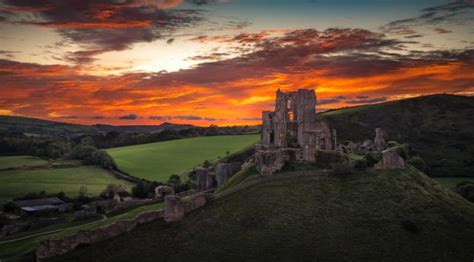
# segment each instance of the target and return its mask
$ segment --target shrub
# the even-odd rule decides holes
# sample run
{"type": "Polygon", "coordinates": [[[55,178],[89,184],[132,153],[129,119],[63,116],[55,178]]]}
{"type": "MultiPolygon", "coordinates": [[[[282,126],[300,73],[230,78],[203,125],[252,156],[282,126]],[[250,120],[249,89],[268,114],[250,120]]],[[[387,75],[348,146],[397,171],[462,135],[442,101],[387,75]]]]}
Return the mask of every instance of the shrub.
{"type": "Polygon", "coordinates": [[[407,160],[409,156],[409,145],[407,144],[403,144],[398,147],[397,147],[399,155],[405,160],[407,160]]]}
{"type": "Polygon", "coordinates": [[[426,162],[422,158],[418,156],[413,156],[415,157],[411,157],[407,162],[409,164],[413,166],[423,172],[427,170],[427,166],[426,162]]]}
{"type": "Polygon", "coordinates": [[[114,160],[107,152],[100,150],[96,150],[96,151],[92,153],[91,160],[92,163],[106,169],[113,170],[117,168],[117,166],[114,160]]]}
{"type": "Polygon", "coordinates": [[[329,168],[335,163],[341,162],[345,160],[344,155],[339,152],[335,151],[325,150],[317,150],[315,154],[316,161],[316,165],[323,168],[329,168]]]}
{"type": "Polygon", "coordinates": [[[364,156],[364,159],[366,162],[367,167],[372,167],[382,159],[382,154],[380,153],[369,153],[364,156]]]}
{"type": "Polygon", "coordinates": [[[340,176],[349,175],[353,173],[353,168],[349,161],[345,161],[338,163],[334,163],[330,166],[332,166],[332,169],[331,174],[333,175],[340,176]]]}
{"type": "Polygon", "coordinates": [[[394,141],[388,141],[386,145],[389,149],[390,148],[401,146],[400,145],[398,142],[394,141]]]}
{"type": "Polygon", "coordinates": [[[462,181],[457,184],[456,187],[455,191],[464,198],[471,202],[474,202],[474,182],[466,181],[462,181]]]}
{"type": "Polygon", "coordinates": [[[364,159],[356,159],[358,160],[354,161],[354,168],[360,169],[364,169],[367,168],[367,161],[364,159]]]}
{"type": "Polygon", "coordinates": [[[177,185],[181,184],[181,179],[179,175],[174,175],[176,174],[172,175],[169,178],[167,183],[173,185],[177,185]]]}
{"type": "Polygon", "coordinates": [[[109,184],[104,190],[103,192],[102,190],[101,196],[105,198],[113,198],[116,193],[124,190],[122,186],[123,185],[109,184]]]}
{"type": "Polygon", "coordinates": [[[136,184],[132,189],[132,195],[137,198],[147,198],[149,189],[149,187],[148,183],[142,180],[136,184]]]}
{"type": "Polygon", "coordinates": [[[203,167],[205,168],[209,168],[211,165],[210,161],[206,160],[203,162],[203,167]]]}

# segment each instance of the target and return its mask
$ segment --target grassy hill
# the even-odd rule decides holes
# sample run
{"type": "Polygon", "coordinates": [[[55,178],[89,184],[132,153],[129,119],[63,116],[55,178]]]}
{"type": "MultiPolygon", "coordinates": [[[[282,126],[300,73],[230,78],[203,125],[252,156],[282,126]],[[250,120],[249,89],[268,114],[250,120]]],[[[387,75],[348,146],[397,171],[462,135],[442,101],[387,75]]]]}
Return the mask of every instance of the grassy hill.
{"type": "Polygon", "coordinates": [[[104,125],[100,124],[96,125],[83,125],[59,122],[26,117],[12,116],[0,116],[0,131],[7,132],[13,132],[24,133],[32,135],[67,136],[85,134],[90,134],[114,131],[124,133],[134,133],[132,132],[140,133],[157,132],[165,129],[174,130],[179,130],[193,127],[195,126],[169,123],[163,123],[159,125],[128,125],[120,126],[104,125]]]}
{"type": "Polygon", "coordinates": [[[372,139],[375,135],[373,130],[377,127],[382,127],[387,131],[389,139],[409,143],[413,151],[421,155],[429,165],[427,172],[430,176],[474,176],[474,97],[470,97],[450,95],[432,95],[384,103],[330,111],[319,114],[318,118],[327,121],[332,128],[336,128],[340,143],[347,140],[356,141],[362,141],[366,139],[372,139]]]}
{"type": "Polygon", "coordinates": [[[48,193],[57,193],[63,191],[67,196],[74,197],[78,195],[81,186],[86,186],[88,196],[97,196],[103,191],[108,184],[120,184],[129,190],[133,184],[123,180],[119,180],[108,171],[94,166],[83,166],[73,161],[61,161],[49,162],[35,157],[27,156],[10,156],[8,157],[0,157],[0,205],[14,197],[22,196],[28,193],[44,191],[48,193]]]}
{"type": "Polygon", "coordinates": [[[154,222],[143,226],[125,235],[92,246],[84,247],[52,261],[130,261],[138,258],[143,261],[381,261],[471,261],[474,256],[472,245],[474,241],[474,205],[468,202],[410,166],[406,171],[380,172],[371,171],[345,176],[328,175],[322,172],[302,172],[273,177],[253,176],[251,170],[238,175],[238,181],[219,193],[218,197],[203,208],[197,210],[178,223],[154,222]]]}
{"type": "Polygon", "coordinates": [[[261,136],[257,135],[238,135],[236,136],[215,136],[191,138],[139,145],[109,149],[107,151],[114,159],[120,168],[134,176],[150,180],[165,181],[173,174],[180,174],[191,169],[196,166],[201,164],[206,160],[212,161],[225,156],[227,152],[234,153],[244,149],[258,142],[261,136]]]}

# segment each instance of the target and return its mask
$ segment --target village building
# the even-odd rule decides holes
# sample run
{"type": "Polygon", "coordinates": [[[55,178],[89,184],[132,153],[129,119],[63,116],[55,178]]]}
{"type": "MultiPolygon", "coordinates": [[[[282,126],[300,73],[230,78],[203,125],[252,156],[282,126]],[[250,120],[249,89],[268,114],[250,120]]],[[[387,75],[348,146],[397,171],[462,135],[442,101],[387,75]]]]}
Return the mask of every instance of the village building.
{"type": "Polygon", "coordinates": [[[55,212],[64,212],[72,210],[74,204],[70,203],[66,203],[62,200],[56,197],[51,197],[53,198],[49,198],[26,200],[13,200],[7,204],[7,208],[10,212],[19,214],[24,215],[34,215],[55,212]]]}

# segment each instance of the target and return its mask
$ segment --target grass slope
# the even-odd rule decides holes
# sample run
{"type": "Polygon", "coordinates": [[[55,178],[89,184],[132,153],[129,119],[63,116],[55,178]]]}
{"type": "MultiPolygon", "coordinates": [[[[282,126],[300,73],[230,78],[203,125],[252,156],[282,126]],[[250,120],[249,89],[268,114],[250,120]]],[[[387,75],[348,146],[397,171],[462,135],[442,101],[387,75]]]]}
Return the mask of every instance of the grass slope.
{"type": "Polygon", "coordinates": [[[382,127],[387,131],[389,139],[409,143],[412,149],[423,157],[429,166],[427,173],[431,176],[474,176],[474,97],[470,97],[450,95],[432,95],[372,105],[336,110],[319,114],[318,118],[327,121],[331,127],[336,128],[338,132],[338,139],[341,143],[347,140],[360,141],[371,139],[375,136],[374,128],[382,127]]]}
{"type": "Polygon", "coordinates": [[[32,156],[28,156],[22,155],[24,156],[6,156],[0,157],[0,170],[8,169],[21,168],[19,167],[26,168],[31,167],[44,166],[48,164],[48,161],[37,157],[32,156]]]}
{"type": "MultiPolygon", "coordinates": [[[[39,192],[43,190],[49,193],[57,193],[63,191],[67,196],[76,197],[81,186],[87,186],[87,194],[91,196],[99,195],[105,188],[109,184],[120,184],[129,189],[132,184],[126,181],[118,179],[106,170],[92,166],[77,166],[79,167],[57,168],[49,168],[17,169],[0,171],[0,205],[14,197],[18,197],[30,192],[39,192]]],[[[22,163],[23,167],[26,162],[24,158],[20,161],[13,161],[13,163],[22,163]]],[[[36,163],[38,159],[32,158],[33,163],[36,163]]],[[[0,162],[4,162],[3,157],[0,157],[0,162]]]]}
{"type": "MultiPolygon", "coordinates": [[[[63,257],[58,257],[52,261],[130,261],[138,258],[142,261],[347,261],[471,261],[474,256],[472,245],[474,241],[474,206],[412,167],[404,172],[369,172],[342,177],[323,175],[287,175],[268,178],[244,175],[247,185],[234,192],[225,191],[216,199],[178,223],[155,222],[142,226],[126,235],[88,247],[81,248],[63,257]]],[[[235,189],[241,182],[227,189],[235,189]]]]}
{"type": "Polygon", "coordinates": [[[206,160],[212,161],[220,157],[224,157],[227,151],[234,153],[256,143],[260,139],[259,135],[241,135],[237,136],[217,136],[201,137],[161,142],[117,148],[107,150],[109,154],[113,157],[120,168],[134,176],[150,180],[165,181],[173,174],[180,174],[202,163],[206,160]]]}

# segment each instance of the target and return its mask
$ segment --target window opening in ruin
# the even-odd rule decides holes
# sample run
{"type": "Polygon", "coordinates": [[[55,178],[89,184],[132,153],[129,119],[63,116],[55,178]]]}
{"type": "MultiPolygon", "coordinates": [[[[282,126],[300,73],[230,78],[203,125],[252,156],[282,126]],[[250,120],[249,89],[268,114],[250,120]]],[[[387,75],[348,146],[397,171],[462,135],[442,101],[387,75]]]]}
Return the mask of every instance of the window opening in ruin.
{"type": "Polygon", "coordinates": [[[288,118],[290,122],[294,122],[294,113],[293,112],[289,112],[288,114],[288,118]]]}

